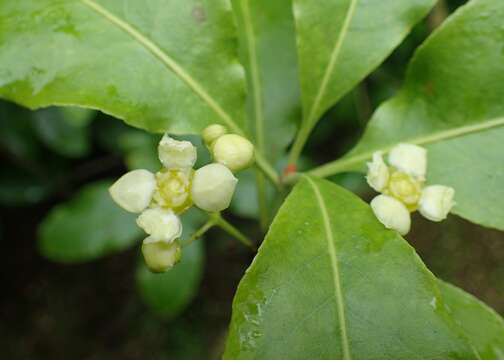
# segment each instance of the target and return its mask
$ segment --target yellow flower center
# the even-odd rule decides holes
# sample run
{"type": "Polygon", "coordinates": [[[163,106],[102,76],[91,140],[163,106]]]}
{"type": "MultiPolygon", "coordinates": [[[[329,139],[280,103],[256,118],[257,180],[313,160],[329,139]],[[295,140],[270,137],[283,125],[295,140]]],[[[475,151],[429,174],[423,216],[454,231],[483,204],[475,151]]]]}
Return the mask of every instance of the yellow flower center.
{"type": "Polygon", "coordinates": [[[157,189],[154,195],[154,199],[157,204],[162,207],[172,209],[175,213],[180,214],[192,206],[192,200],[190,195],[190,191],[194,170],[163,169],[156,174],[157,185],[157,189]]]}
{"type": "Polygon", "coordinates": [[[418,202],[420,198],[421,194],[422,187],[422,183],[409,175],[399,171],[395,171],[390,176],[387,188],[384,192],[386,194],[394,197],[404,203],[408,209],[412,212],[416,210],[418,206],[418,202]]]}

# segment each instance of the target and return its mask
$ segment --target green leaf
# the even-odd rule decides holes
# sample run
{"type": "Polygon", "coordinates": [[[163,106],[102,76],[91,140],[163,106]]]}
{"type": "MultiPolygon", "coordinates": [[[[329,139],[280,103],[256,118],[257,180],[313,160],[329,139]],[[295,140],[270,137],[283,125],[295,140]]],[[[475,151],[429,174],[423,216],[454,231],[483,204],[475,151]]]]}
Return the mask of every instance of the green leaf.
{"type": "Polygon", "coordinates": [[[504,36],[502,29],[502,19],[504,15],[504,2],[497,0],[473,0],[453,14],[419,49],[410,64],[405,85],[399,94],[376,111],[360,143],[344,158],[315,170],[314,175],[323,176],[347,170],[363,169],[363,162],[371,157],[373,151],[387,151],[399,142],[413,143],[426,146],[429,152],[428,182],[442,184],[454,187],[456,191],[456,205],[453,212],[475,223],[504,230],[504,172],[502,158],[504,139],[504,65],[502,47],[504,36]]]}
{"type": "Polygon", "coordinates": [[[444,307],[435,278],[426,268],[411,246],[394,231],[387,230],[377,220],[368,206],[354,195],[327,181],[308,178],[297,184],[276,217],[265,240],[251,266],[240,283],[233,305],[233,314],[224,359],[413,359],[478,359],[444,307]]]}
{"type": "Polygon", "coordinates": [[[466,335],[471,341],[474,348],[479,355],[478,359],[485,360],[502,360],[504,356],[504,321],[496,312],[474,297],[460,289],[442,281],[438,282],[446,306],[454,319],[464,331],[466,335]]]}
{"type": "Polygon", "coordinates": [[[246,70],[248,81],[248,95],[247,99],[248,113],[247,120],[258,147],[266,156],[274,162],[290,143],[294,134],[296,124],[300,118],[300,92],[299,87],[294,23],[291,0],[232,0],[233,8],[237,18],[240,42],[240,55],[242,63],[246,70]]]}
{"type": "Polygon", "coordinates": [[[436,1],[430,0],[385,0],[372,2],[355,0],[324,0],[320,1],[304,0],[294,0],[294,13],[298,37],[298,47],[303,109],[303,122],[298,141],[292,150],[299,153],[309,133],[324,112],[328,109],[380,64],[405,37],[414,25],[425,16],[436,1]]]}
{"type": "MultiPolygon", "coordinates": [[[[193,299],[196,294],[203,274],[204,254],[203,239],[199,239],[183,249],[181,262],[167,272],[158,274],[149,272],[142,259],[136,273],[137,286],[146,304],[156,313],[160,316],[166,318],[173,318],[182,312],[193,299]]],[[[188,239],[197,229],[202,224],[203,220],[200,212],[193,209],[181,216],[183,224],[183,239],[188,239]]]]}
{"type": "MultiPolygon", "coordinates": [[[[235,175],[239,181],[234,194],[230,207],[231,211],[235,214],[241,217],[258,220],[260,215],[259,211],[258,196],[257,198],[258,187],[256,181],[256,177],[253,168],[240,172],[235,175]]],[[[268,207],[269,223],[273,218],[275,213],[285,198],[288,192],[280,193],[276,193],[274,188],[270,183],[265,183],[265,194],[266,206],[268,207]]],[[[298,169],[301,170],[312,168],[315,164],[309,157],[301,156],[298,161],[298,169]]],[[[287,156],[284,155],[276,162],[275,167],[281,169],[287,167],[287,156]]]]}
{"type": "Polygon", "coordinates": [[[87,126],[89,122],[94,114],[93,110],[74,108],[73,109],[52,107],[43,109],[33,113],[34,121],[34,126],[42,142],[55,152],[63,156],[78,158],[87,155],[90,150],[90,137],[89,130],[87,126]]]}
{"type": "Polygon", "coordinates": [[[135,223],[136,215],[128,213],[118,207],[111,198],[107,190],[113,182],[107,181],[102,181],[85,186],[76,196],[67,203],[56,206],[41,224],[39,242],[39,247],[42,254],[51,260],[66,263],[76,263],[90,261],[106,255],[120,251],[135,244],[142,233],[135,223]]]}
{"type": "Polygon", "coordinates": [[[0,96],[33,108],[55,105],[74,105],[99,109],[138,127],[157,132],[168,131],[176,133],[198,132],[209,123],[220,122],[236,130],[244,129],[244,72],[238,62],[236,32],[230,4],[227,0],[204,1],[194,0],[177,1],[155,0],[147,2],[120,0],[75,0],[71,1],[51,0],[0,0],[0,96]]]}
{"type": "Polygon", "coordinates": [[[122,134],[120,134],[118,140],[120,148],[124,152],[126,164],[129,170],[140,169],[146,169],[152,172],[157,172],[162,167],[158,155],[158,144],[160,139],[159,136],[154,136],[143,131],[130,128],[122,134]]]}
{"type": "Polygon", "coordinates": [[[24,162],[32,162],[40,159],[40,154],[42,150],[33,127],[33,120],[31,112],[8,102],[0,101],[0,144],[15,160],[24,162]]]}

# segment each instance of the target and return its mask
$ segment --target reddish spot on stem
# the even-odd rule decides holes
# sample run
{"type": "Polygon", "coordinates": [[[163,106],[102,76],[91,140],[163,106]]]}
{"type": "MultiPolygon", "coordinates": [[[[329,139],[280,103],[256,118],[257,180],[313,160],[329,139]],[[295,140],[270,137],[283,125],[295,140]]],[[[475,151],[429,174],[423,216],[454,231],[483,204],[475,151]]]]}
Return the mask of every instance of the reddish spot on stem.
{"type": "Polygon", "coordinates": [[[297,172],[297,168],[296,164],[288,164],[285,168],[283,172],[283,176],[286,177],[291,174],[293,174],[297,172]]]}

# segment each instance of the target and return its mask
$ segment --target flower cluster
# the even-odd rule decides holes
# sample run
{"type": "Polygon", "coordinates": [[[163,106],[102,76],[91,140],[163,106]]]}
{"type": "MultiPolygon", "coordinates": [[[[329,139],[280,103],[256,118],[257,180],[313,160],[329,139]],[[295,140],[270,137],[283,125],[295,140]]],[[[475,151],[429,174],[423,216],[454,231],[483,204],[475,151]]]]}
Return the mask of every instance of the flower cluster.
{"type": "Polygon", "coordinates": [[[197,149],[188,141],[178,141],[165,134],[158,145],[158,153],[162,168],[155,174],[143,169],[134,170],[125,174],[112,185],[109,191],[114,201],[127,211],[140,214],[137,219],[137,223],[149,236],[143,241],[142,250],[145,261],[150,270],[154,272],[163,272],[173,267],[181,259],[181,246],[178,240],[182,233],[182,225],[179,215],[194,205],[208,212],[220,212],[229,207],[238,181],[232,173],[252,165],[254,154],[254,147],[248,140],[238,135],[228,134],[226,128],[220,125],[212,125],[204,130],[203,137],[215,161],[196,170],[193,169],[197,158],[197,149]]]}
{"type": "Polygon", "coordinates": [[[389,167],[384,161],[381,152],[375,152],[368,166],[367,181],[372,188],[382,194],[375,197],[371,202],[371,207],[380,222],[388,228],[393,229],[404,235],[409,232],[411,224],[410,213],[417,210],[427,219],[437,222],[444,220],[447,216],[454,204],[454,196],[455,192],[453,188],[441,185],[432,185],[424,187],[426,179],[427,165],[427,150],[421,147],[411,144],[399,144],[390,151],[388,158],[389,167]]]}

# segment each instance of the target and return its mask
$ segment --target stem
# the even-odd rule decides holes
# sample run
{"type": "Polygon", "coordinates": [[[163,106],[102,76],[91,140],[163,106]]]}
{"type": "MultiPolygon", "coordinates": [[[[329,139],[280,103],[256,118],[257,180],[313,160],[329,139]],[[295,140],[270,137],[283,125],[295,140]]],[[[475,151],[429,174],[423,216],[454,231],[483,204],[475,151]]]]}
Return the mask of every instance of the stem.
{"type": "MultiPolygon", "coordinates": [[[[402,139],[403,142],[419,145],[425,145],[435,143],[446,140],[460,137],[494,128],[504,127],[504,117],[499,117],[482,122],[440,131],[426,135],[408,139],[402,139]]],[[[320,177],[327,177],[341,172],[355,170],[363,161],[370,159],[375,151],[380,151],[383,153],[387,153],[397,144],[395,143],[383,147],[374,149],[360,154],[339,159],[313,169],[308,172],[309,175],[320,177]]]]}
{"type": "MultiPolygon", "coordinates": [[[[264,130],[264,121],[261,80],[259,68],[258,59],[256,48],[256,39],[251,18],[250,8],[248,0],[245,0],[241,2],[241,10],[243,14],[243,20],[245,32],[245,36],[248,50],[250,86],[252,87],[253,113],[254,115],[256,144],[258,153],[263,154],[265,149],[264,130]]],[[[260,227],[264,229],[268,219],[268,215],[266,201],[266,191],[264,174],[256,170],[257,197],[260,214],[260,227]]],[[[259,155],[259,161],[262,161],[262,157],[259,155]]],[[[276,174],[272,177],[277,178],[276,174]]]]}
{"type": "Polygon", "coordinates": [[[308,174],[314,176],[323,178],[337,174],[343,172],[351,170],[364,161],[370,159],[372,155],[372,152],[366,153],[352,157],[337,160],[318,167],[309,171],[308,170],[308,174]]]}
{"type": "Polygon", "coordinates": [[[439,27],[449,15],[449,10],[448,8],[445,0],[439,0],[437,4],[436,4],[429,17],[427,22],[430,29],[432,31],[439,27]]]}
{"type": "Polygon", "coordinates": [[[284,179],[284,183],[287,185],[293,185],[297,183],[301,178],[304,174],[305,173],[297,172],[295,173],[290,174],[284,179]]]}
{"type": "Polygon", "coordinates": [[[302,125],[292,146],[290,152],[288,160],[288,164],[292,164],[296,165],[299,158],[308,138],[311,131],[311,128],[307,126],[302,125]]]}
{"type": "Polygon", "coordinates": [[[216,225],[216,223],[215,219],[211,218],[208,221],[194,233],[193,234],[182,246],[185,247],[189,245],[193,242],[201,237],[209,230],[214,226],[216,225]]]}
{"type": "Polygon", "coordinates": [[[230,223],[223,219],[220,213],[212,213],[211,216],[217,226],[218,226],[230,235],[232,236],[243,244],[248,247],[254,251],[257,251],[256,247],[250,239],[242,233],[230,223]]]}
{"type": "Polygon", "coordinates": [[[315,125],[322,109],[323,112],[323,102],[330,80],[336,69],[343,45],[351,22],[354,16],[357,4],[357,0],[350,0],[345,16],[342,27],[330,55],[329,62],[325,70],[322,78],[319,87],[309,111],[303,122],[299,132],[291,150],[289,157],[289,164],[296,165],[298,159],[308,138],[310,133],[315,125]]]}
{"type": "Polygon", "coordinates": [[[256,171],[257,195],[259,209],[260,219],[260,225],[263,232],[266,228],[268,223],[268,211],[266,195],[266,187],[264,175],[258,171],[256,171]]]}
{"type": "Polygon", "coordinates": [[[279,177],[276,171],[263,156],[261,153],[256,151],[255,156],[255,163],[257,168],[261,170],[268,179],[279,189],[281,188],[279,177]]]}

